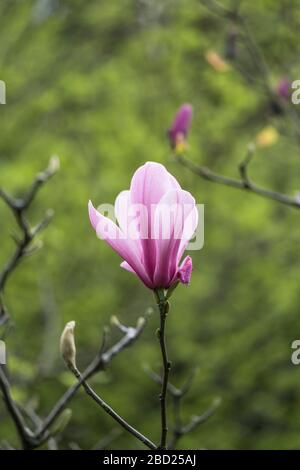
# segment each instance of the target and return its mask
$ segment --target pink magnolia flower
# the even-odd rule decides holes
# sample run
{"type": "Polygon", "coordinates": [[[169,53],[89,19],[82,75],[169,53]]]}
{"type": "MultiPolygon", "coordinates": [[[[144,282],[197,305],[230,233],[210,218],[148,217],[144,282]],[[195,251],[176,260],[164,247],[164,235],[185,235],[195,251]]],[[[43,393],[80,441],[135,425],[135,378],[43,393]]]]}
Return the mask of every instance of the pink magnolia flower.
{"type": "Polygon", "coordinates": [[[171,147],[177,150],[185,150],[186,146],[186,140],[191,121],[192,117],[192,106],[189,104],[183,104],[179,109],[176,114],[170,129],[168,130],[168,134],[171,145],[171,147]]]}
{"type": "Polygon", "coordinates": [[[183,190],[177,181],[166,169],[163,165],[152,162],[148,162],[136,170],[131,182],[130,190],[123,191],[117,196],[114,207],[118,226],[110,219],[104,216],[94,208],[91,202],[89,202],[89,215],[91,223],[99,238],[104,239],[123,260],[121,267],[137,275],[147,287],[153,289],[162,288],[166,289],[178,282],[188,284],[190,280],[192,271],[192,260],[188,255],[180,265],[181,259],[189,241],[193,236],[198,223],[198,213],[194,199],[189,192],[183,190]]]}

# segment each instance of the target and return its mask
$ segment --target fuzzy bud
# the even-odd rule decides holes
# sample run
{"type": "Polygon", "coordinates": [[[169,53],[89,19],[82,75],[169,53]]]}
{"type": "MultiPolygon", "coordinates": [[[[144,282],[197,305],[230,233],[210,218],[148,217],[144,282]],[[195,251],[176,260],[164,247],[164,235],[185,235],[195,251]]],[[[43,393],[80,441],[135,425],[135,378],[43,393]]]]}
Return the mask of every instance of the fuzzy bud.
{"type": "Polygon", "coordinates": [[[54,155],[50,158],[48,170],[53,174],[60,170],[60,160],[58,156],[56,155],[54,155]]]}
{"type": "Polygon", "coordinates": [[[146,319],[143,317],[139,317],[137,321],[136,327],[137,329],[141,329],[145,326],[146,322],[146,319]]]}
{"type": "Polygon", "coordinates": [[[60,341],[60,351],[63,358],[65,362],[68,367],[76,368],[76,349],[74,335],[75,321],[69,321],[66,325],[62,333],[60,341]]]}

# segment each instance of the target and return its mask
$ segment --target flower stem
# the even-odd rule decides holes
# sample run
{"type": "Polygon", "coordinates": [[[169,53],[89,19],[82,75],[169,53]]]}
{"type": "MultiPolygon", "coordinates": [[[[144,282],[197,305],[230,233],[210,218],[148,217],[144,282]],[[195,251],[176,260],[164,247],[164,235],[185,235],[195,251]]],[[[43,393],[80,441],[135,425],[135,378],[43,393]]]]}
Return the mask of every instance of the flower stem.
{"type": "Polygon", "coordinates": [[[168,358],[165,334],[165,328],[167,316],[169,309],[169,303],[163,290],[156,290],[158,304],[160,315],[160,327],[158,331],[158,337],[160,345],[163,364],[162,384],[160,396],[161,412],[161,432],[160,449],[167,449],[167,436],[168,432],[167,415],[167,393],[169,373],[171,368],[171,363],[168,358]]]}

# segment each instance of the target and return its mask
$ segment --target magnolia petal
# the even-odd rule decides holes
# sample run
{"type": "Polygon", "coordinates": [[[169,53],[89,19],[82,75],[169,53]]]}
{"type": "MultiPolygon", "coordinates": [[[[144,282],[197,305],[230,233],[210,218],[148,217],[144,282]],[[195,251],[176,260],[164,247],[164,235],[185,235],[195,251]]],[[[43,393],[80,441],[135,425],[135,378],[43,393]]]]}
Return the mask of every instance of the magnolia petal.
{"type": "Polygon", "coordinates": [[[186,220],[185,221],[185,225],[180,244],[178,248],[177,257],[177,264],[179,263],[186,248],[193,236],[195,232],[198,225],[199,220],[199,216],[197,207],[195,206],[188,216],[186,220]]]}
{"type": "Polygon", "coordinates": [[[193,267],[192,262],[192,258],[189,256],[187,256],[183,261],[178,271],[178,277],[180,281],[184,284],[189,284],[190,282],[193,267]]]}
{"type": "Polygon", "coordinates": [[[156,263],[153,283],[162,287],[169,287],[176,276],[178,267],[178,251],[186,230],[186,221],[189,215],[195,209],[195,200],[188,191],[181,190],[171,190],[162,198],[155,212],[154,224],[156,239],[156,263]],[[159,229],[159,233],[156,233],[159,229]]]}
{"type": "Polygon", "coordinates": [[[148,162],[142,166],[134,173],[131,183],[130,191],[131,195],[131,202],[134,204],[143,204],[147,207],[149,216],[151,213],[151,204],[158,204],[161,199],[166,193],[172,189],[180,189],[180,186],[176,179],[169,173],[163,165],[155,162],[148,162]]]}
{"type": "Polygon", "coordinates": [[[153,213],[155,207],[166,193],[173,189],[180,189],[180,186],[176,179],[169,173],[163,165],[153,162],[147,162],[134,173],[132,180],[130,190],[132,204],[143,204],[143,210],[140,216],[140,230],[143,234],[141,241],[141,245],[145,267],[149,277],[153,280],[156,263],[156,244],[151,235],[151,230],[153,213]]]}
{"type": "Polygon", "coordinates": [[[105,240],[119,256],[125,260],[148,287],[152,287],[152,284],[148,276],[138,252],[137,246],[133,241],[126,239],[124,235],[117,225],[108,218],[104,216],[95,209],[90,200],[88,208],[90,220],[92,225],[96,232],[98,237],[105,240]]]}
{"type": "Polygon", "coordinates": [[[122,231],[127,234],[128,220],[128,214],[130,206],[130,192],[129,190],[125,190],[121,192],[120,192],[115,201],[114,209],[116,218],[122,231]]]}
{"type": "Polygon", "coordinates": [[[137,241],[137,246],[140,250],[140,245],[139,240],[141,236],[139,229],[140,225],[140,215],[143,208],[139,205],[135,205],[131,204],[131,198],[129,190],[124,190],[116,198],[114,207],[115,211],[115,215],[120,227],[124,234],[126,234],[126,238],[130,238],[132,240],[137,241]]]}
{"type": "Polygon", "coordinates": [[[125,261],[124,261],[120,264],[120,268],[121,267],[126,270],[136,275],[136,273],[132,267],[125,261]]]}

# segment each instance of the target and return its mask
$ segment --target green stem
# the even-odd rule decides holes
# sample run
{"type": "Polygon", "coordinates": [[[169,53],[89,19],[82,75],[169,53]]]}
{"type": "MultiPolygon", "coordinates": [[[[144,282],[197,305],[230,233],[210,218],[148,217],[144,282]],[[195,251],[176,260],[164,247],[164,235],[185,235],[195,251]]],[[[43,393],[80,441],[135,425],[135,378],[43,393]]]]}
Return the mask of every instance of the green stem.
{"type": "Polygon", "coordinates": [[[167,411],[167,393],[169,374],[171,367],[171,363],[168,358],[166,343],[165,332],[165,328],[167,316],[169,309],[169,303],[163,290],[157,290],[156,292],[158,304],[160,315],[160,327],[158,331],[158,337],[160,345],[163,364],[162,386],[160,395],[161,413],[161,432],[160,449],[167,449],[167,436],[168,432],[167,411]]]}

